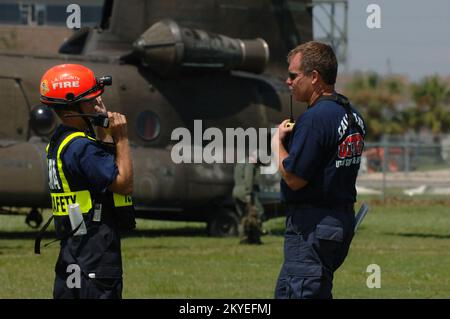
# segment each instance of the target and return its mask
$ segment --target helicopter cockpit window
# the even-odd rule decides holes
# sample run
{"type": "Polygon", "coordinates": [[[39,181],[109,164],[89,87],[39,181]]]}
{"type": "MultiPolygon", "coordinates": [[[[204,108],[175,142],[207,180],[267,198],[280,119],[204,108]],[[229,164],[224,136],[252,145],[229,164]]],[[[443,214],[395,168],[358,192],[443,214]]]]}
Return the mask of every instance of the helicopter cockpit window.
{"type": "Polygon", "coordinates": [[[44,105],[36,105],[31,109],[30,116],[30,123],[31,127],[38,136],[46,136],[52,133],[56,127],[57,121],[54,113],[51,109],[44,105]]]}
{"type": "Polygon", "coordinates": [[[139,137],[146,141],[152,141],[158,137],[160,133],[160,120],[158,116],[154,112],[150,111],[143,111],[138,115],[137,122],[137,130],[139,137]]]}

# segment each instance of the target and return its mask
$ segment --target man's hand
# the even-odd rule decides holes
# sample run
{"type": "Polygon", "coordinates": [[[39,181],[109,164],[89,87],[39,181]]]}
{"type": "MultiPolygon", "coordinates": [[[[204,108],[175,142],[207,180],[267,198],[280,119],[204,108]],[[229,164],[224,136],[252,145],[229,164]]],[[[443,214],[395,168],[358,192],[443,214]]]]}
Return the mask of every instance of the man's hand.
{"type": "Polygon", "coordinates": [[[294,127],[286,127],[286,124],[291,120],[287,119],[280,123],[280,124],[273,137],[272,136],[271,144],[272,152],[275,154],[280,154],[275,158],[279,159],[278,158],[281,154],[282,153],[287,153],[283,145],[283,142],[286,137],[292,132],[293,128],[294,127]],[[281,151],[280,146],[284,148],[281,151]]]}
{"type": "Polygon", "coordinates": [[[95,110],[98,113],[107,113],[107,110],[105,105],[102,100],[101,96],[96,97],[95,110]]]}
{"type": "Polygon", "coordinates": [[[116,162],[119,172],[114,182],[110,185],[109,190],[118,194],[127,195],[131,194],[133,190],[133,168],[130,148],[128,138],[126,117],[122,114],[114,112],[108,112],[108,116],[110,123],[110,129],[112,137],[116,145],[116,162]]]}
{"type": "MultiPolygon", "coordinates": [[[[110,128],[96,127],[97,135],[98,139],[104,142],[113,142],[112,140],[110,128]]],[[[107,114],[107,110],[105,105],[102,100],[101,96],[97,96],[94,107],[96,113],[100,113],[107,114]]]]}
{"type": "Polygon", "coordinates": [[[287,127],[287,123],[291,122],[290,121],[289,119],[286,119],[279,125],[278,130],[279,134],[279,138],[280,142],[284,142],[282,141],[290,134],[293,129],[293,126],[287,127]]]}
{"type": "Polygon", "coordinates": [[[113,112],[107,112],[110,124],[109,128],[112,136],[115,143],[117,143],[123,140],[128,140],[127,122],[126,119],[125,115],[119,113],[113,112]]]}

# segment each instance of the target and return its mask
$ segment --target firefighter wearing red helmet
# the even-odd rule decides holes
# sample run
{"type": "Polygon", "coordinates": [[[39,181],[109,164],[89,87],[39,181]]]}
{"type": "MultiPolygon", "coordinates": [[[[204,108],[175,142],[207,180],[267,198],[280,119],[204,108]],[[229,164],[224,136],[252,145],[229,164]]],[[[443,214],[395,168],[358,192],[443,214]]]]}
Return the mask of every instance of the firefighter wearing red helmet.
{"type": "MultiPolygon", "coordinates": [[[[55,270],[56,275],[53,294],[54,298],[121,298],[122,288],[122,266],[120,234],[124,230],[130,230],[135,227],[134,212],[131,196],[133,185],[133,169],[127,131],[127,121],[123,114],[107,111],[101,99],[104,88],[112,83],[111,77],[96,78],[92,70],[84,66],[75,64],[62,64],[50,68],[43,76],[40,83],[41,102],[52,108],[63,122],[54,133],[47,148],[48,173],[53,215],[57,238],[62,242],[55,270]],[[69,215],[69,207],[73,208],[73,204],[77,204],[81,211],[83,223],[74,224],[69,215]]],[[[35,250],[39,253],[40,240],[38,235],[35,250]]],[[[45,231],[49,221],[41,232],[45,231]]]]}

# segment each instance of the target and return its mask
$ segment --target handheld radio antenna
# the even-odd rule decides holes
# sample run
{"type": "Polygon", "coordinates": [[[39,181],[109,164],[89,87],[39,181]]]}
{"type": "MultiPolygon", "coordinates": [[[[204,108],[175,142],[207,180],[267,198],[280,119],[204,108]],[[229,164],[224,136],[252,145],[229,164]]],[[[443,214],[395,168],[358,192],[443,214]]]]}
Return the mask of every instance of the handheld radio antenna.
{"type": "Polygon", "coordinates": [[[292,94],[290,94],[290,115],[289,122],[284,126],[289,127],[293,127],[295,123],[293,116],[293,112],[292,99],[292,94]]]}
{"type": "Polygon", "coordinates": [[[290,122],[294,122],[293,116],[293,112],[292,99],[292,93],[290,96],[290,122]]]}

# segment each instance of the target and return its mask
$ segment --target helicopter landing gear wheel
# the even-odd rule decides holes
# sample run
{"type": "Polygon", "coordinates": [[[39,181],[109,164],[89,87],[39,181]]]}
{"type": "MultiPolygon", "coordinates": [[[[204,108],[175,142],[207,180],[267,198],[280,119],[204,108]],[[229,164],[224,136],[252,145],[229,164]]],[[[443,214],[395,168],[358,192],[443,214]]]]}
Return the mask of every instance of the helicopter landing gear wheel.
{"type": "Polygon", "coordinates": [[[209,235],[215,237],[229,237],[238,236],[239,230],[239,219],[236,213],[231,210],[227,209],[221,211],[216,214],[208,221],[208,225],[207,227],[209,235]]]}
{"type": "Polygon", "coordinates": [[[25,221],[25,223],[29,226],[34,229],[38,228],[42,224],[43,220],[42,214],[38,211],[38,209],[34,207],[31,210],[27,215],[25,221]]]}

